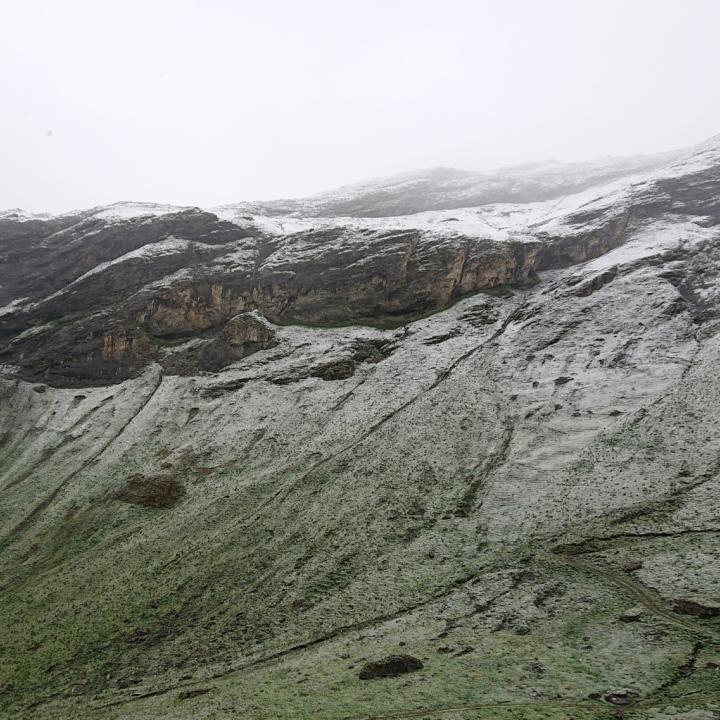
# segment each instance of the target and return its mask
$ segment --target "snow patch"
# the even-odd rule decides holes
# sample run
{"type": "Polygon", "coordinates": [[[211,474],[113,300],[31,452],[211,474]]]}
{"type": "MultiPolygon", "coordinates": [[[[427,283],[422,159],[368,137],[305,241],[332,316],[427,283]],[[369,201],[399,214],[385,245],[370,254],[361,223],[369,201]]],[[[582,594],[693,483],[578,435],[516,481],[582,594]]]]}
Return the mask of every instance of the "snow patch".
{"type": "Polygon", "coordinates": [[[11,314],[24,304],[30,298],[24,297],[22,298],[16,299],[4,306],[0,308],[0,317],[11,314]]]}
{"type": "Polygon", "coordinates": [[[110,267],[134,258],[147,258],[156,257],[173,254],[180,251],[186,251],[192,245],[191,241],[170,236],[164,240],[158,242],[147,244],[108,261],[101,263],[74,280],[68,287],[79,283],[88,277],[104,271],[110,267]]]}
{"type": "Polygon", "coordinates": [[[193,209],[196,209],[191,206],[177,206],[165,204],[134,202],[119,202],[103,208],[97,212],[93,213],[93,217],[108,220],[123,220],[144,217],[158,217],[163,215],[181,212],[193,209]]]}

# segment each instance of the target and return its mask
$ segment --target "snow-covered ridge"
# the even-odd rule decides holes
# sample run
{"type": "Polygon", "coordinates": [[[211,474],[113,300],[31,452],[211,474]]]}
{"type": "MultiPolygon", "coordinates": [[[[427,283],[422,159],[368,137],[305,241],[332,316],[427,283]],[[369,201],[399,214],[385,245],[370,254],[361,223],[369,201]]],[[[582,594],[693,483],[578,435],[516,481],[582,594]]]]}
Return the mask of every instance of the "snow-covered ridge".
{"type": "Polygon", "coordinates": [[[598,207],[611,207],[619,203],[630,194],[633,183],[642,181],[647,177],[639,173],[556,199],[529,203],[502,203],[473,207],[444,210],[434,210],[410,214],[378,218],[345,216],[327,217],[304,217],[300,215],[276,216],[248,214],[244,208],[225,206],[211,210],[218,218],[244,226],[253,225],[267,234],[280,236],[312,231],[322,231],[340,227],[347,230],[382,232],[419,230],[448,237],[459,236],[500,241],[513,241],[531,240],[535,232],[557,229],[564,224],[564,219],[573,213],[598,207]]]}
{"type": "MultiPolygon", "coordinates": [[[[641,176],[647,179],[663,176],[670,177],[701,169],[718,162],[720,155],[720,134],[688,149],[644,156],[606,157],[586,162],[564,163],[552,160],[500,168],[488,173],[483,173],[439,167],[378,178],[351,184],[303,198],[231,203],[202,209],[237,224],[255,223],[262,231],[276,235],[302,231],[317,225],[318,218],[332,217],[334,221],[347,218],[381,217],[392,218],[391,226],[405,226],[394,218],[442,209],[437,207],[421,207],[424,201],[429,205],[450,204],[456,215],[458,209],[519,202],[525,204],[574,194],[613,183],[637,181],[641,176]],[[410,199],[411,211],[393,212],[393,208],[410,199]],[[478,203],[478,198],[485,195],[495,197],[501,194],[504,199],[478,203]],[[528,194],[538,195],[538,200],[526,199],[528,194]]],[[[179,206],[161,203],[122,201],[105,206],[55,215],[44,213],[29,213],[16,208],[0,212],[0,219],[23,221],[79,216],[117,222],[145,217],[149,218],[201,208],[196,206],[179,206]]],[[[476,223],[471,219],[471,234],[477,233],[476,223]]],[[[421,224],[431,221],[429,215],[417,220],[421,224]]],[[[446,217],[438,216],[437,222],[445,221],[446,217]]]]}
{"type": "Polygon", "coordinates": [[[415,214],[422,211],[484,206],[497,203],[534,202],[558,198],[618,180],[650,174],[697,152],[695,148],[688,151],[674,151],[653,155],[622,158],[608,157],[581,163],[565,163],[551,161],[501,168],[487,174],[446,168],[433,168],[360,182],[300,199],[284,199],[268,202],[245,202],[210,208],[212,212],[235,213],[239,216],[260,214],[285,218],[308,217],[387,217],[415,214]]]}
{"type": "MultiPolygon", "coordinates": [[[[37,238],[36,259],[29,262],[21,246],[8,245],[8,259],[27,263],[27,276],[33,278],[35,264],[48,265],[47,280],[34,281],[38,286],[32,290],[25,277],[6,278],[1,316],[30,311],[66,293],[88,292],[86,286],[103,284],[96,276],[113,269],[149,286],[162,280],[168,288],[182,273],[198,271],[215,275],[230,271],[255,273],[261,266],[264,272],[301,262],[312,265],[316,257],[332,258],[337,267],[371,265],[388,249],[408,242],[430,252],[455,252],[462,247],[485,248],[485,242],[517,244],[576,239],[594,232],[608,232],[631,208],[645,204],[648,198],[669,197],[662,181],[683,178],[720,165],[720,135],[686,152],[567,165],[551,162],[500,170],[491,178],[503,188],[502,198],[512,196],[516,177],[537,178],[540,187],[547,182],[558,190],[557,178],[572,178],[571,191],[528,202],[507,201],[406,212],[403,197],[424,199],[422,185],[431,185],[431,204],[443,193],[455,193],[453,202],[466,197],[477,177],[490,177],[442,167],[339,189],[334,193],[296,201],[281,211],[271,204],[244,203],[205,209],[156,203],[122,202],[58,216],[62,221],[47,226],[48,234],[37,238]],[[349,197],[363,192],[361,209],[378,202],[382,215],[365,215],[335,202],[338,197],[349,197]],[[148,274],[138,273],[137,261],[174,255],[178,258],[145,263],[148,274]],[[158,217],[178,215],[171,223],[157,222],[158,217]],[[74,252],[81,253],[82,265],[72,258],[74,252]],[[318,207],[328,209],[328,215],[317,214],[318,207]],[[326,207],[322,198],[333,200],[326,207]],[[199,252],[188,252],[195,244],[199,252]],[[385,194],[393,200],[386,204],[385,194]]],[[[35,217],[11,209],[0,216],[11,219],[35,217]]],[[[705,175],[689,181],[707,185],[705,175]]]]}
{"type": "MultiPolygon", "coordinates": [[[[66,293],[89,278],[120,264],[135,259],[146,259],[163,256],[185,251],[192,245],[198,243],[170,236],[163,241],[147,244],[119,256],[111,260],[100,263],[74,280],[66,286],[48,296],[39,302],[30,304],[27,308],[36,307],[66,293]]],[[[4,310],[8,313],[12,312],[16,307],[7,306],[7,308],[0,309],[0,316],[4,310]]],[[[23,301],[15,301],[19,305],[23,301]]]]}
{"type": "MultiPolygon", "coordinates": [[[[566,227],[566,218],[574,213],[608,209],[618,206],[654,182],[702,171],[720,164],[720,134],[689,151],[664,153],[660,156],[625,158],[607,158],[604,167],[622,168],[623,176],[613,180],[595,183],[583,190],[563,195],[556,199],[526,203],[499,203],[447,210],[440,210],[379,218],[360,218],[347,216],[303,218],[300,212],[280,218],[268,218],[264,221],[269,230],[275,223],[279,230],[316,228],[331,225],[380,230],[414,229],[438,231],[445,235],[455,234],[496,240],[521,239],[539,231],[556,231],[566,227]]],[[[578,164],[543,163],[524,168],[528,175],[544,176],[549,167],[558,167],[565,173],[602,172],[603,161],[591,164],[578,164]]],[[[415,175],[416,179],[439,174],[445,177],[456,171],[436,169],[415,175]]],[[[224,219],[233,220],[233,208],[227,207],[217,211],[224,219]]],[[[407,175],[398,177],[403,182],[410,182],[411,177],[407,175]]],[[[517,172],[518,168],[508,168],[501,172],[517,172]]],[[[457,177],[467,175],[457,170],[457,177]]],[[[357,186],[369,189],[371,184],[357,186]]]]}
{"type": "Polygon", "coordinates": [[[115,220],[123,220],[141,217],[158,217],[164,215],[195,209],[190,206],[177,206],[173,205],[143,202],[135,202],[121,201],[108,206],[99,208],[97,212],[92,213],[93,217],[112,221],[115,220]]]}
{"type": "Polygon", "coordinates": [[[101,263],[76,279],[71,285],[76,285],[91,276],[101,272],[115,265],[132,259],[156,257],[164,255],[169,255],[179,251],[184,251],[188,249],[192,243],[188,240],[180,239],[170,236],[162,241],[148,244],[117,257],[112,260],[101,263]]]}
{"type": "Polygon", "coordinates": [[[4,211],[0,211],[0,219],[6,220],[10,220],[18,222],[25,222],[35,220],[46,220],[54,217],[48,213],[31,213],[19,208],[13,208],[4,211]]]}

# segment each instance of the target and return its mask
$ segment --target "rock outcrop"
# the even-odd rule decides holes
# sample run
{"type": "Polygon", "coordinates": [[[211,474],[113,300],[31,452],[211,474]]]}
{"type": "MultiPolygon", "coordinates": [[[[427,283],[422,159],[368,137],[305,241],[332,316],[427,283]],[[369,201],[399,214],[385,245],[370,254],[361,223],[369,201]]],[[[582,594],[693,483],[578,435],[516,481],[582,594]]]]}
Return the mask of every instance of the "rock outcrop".
{"type": "Polygon", "coordinates": [[[720,602],[716,602],[711,600],[695,598],[679,598],[674,602],[673,611],[680,614],[690,615],[702,618],[720,617],[720,602]]]}
{"type": "MultiPolygon", "coordinates": [[[[713,146],[662,167],[662,159],[619,165],[607,175],[576,169],[573,183],[554,185],[552,171],[546,179],[548,191],[526,196],[538,200],[613,177],[613,184],[543,205],[483,205],[467,210],[467,202],[490,198],[447,189],[465,208],[391,218],[334,217],[329,207],[310,203],[288,226],[265,216],[241,214],[232,206],[211,211],[150,206],[113,206],[45,220],[0,217],[0,244],[5,272],[0,272],[0,302],[8,303],[0,316],[1,360],[20,366],[22,376],[59,385],[117,382],[132,376],[164,355],[164,343],[219,331],[231,317],[254,309],[274,323],[340,324],[344,323],[399,324],[445,308],[463,296],[508,285],[521,287],[536,282],[537,273],[588,261],[622,245],[644,220],[667,212],[712,223],[720,212],[716,196],[717,172],[713,146]],[[617,179],[643,168],[648,172],[640,182],[617,179]],[[328,217],[316,217],[309,208],[327,208],[328,217]]],[[[594,292],[590,286],[578,289],[582,293],[594,292]]],[[[217,361],[209,362],[208,368],[218,369],[217,361]]],[[[428,201],[427,208],[444,206],[428,201]]]]}

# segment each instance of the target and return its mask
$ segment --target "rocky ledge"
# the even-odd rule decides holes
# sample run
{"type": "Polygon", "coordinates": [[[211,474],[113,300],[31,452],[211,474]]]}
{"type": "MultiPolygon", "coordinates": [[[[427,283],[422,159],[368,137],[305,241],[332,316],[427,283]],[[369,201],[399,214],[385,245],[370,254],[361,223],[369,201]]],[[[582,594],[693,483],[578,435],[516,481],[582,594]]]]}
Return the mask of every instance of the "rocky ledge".
{"type": "MultiPolygon", "coordinates": [[[[582,192],[547,200],[568,187],[551,176],[543,186],[536,178],[538,201],[522,204],[500,203],[387,218],[317,216],[322,207],[332,213],[332,199],[311,202],[291,215],[246,214],[240,205],[213,210],[124,204],[45,219],[8,214],[0,216],[0,360],[18,368],[19,376],[60,386],[119,382],[138,373],[151,362],[161,362],[169,372],[215,371],[241,358],[252,346],[240,350],[226,341],[226,323],[236,315],[254,310],[275,324],[301,323],[324,326],[351,323],[393,327],[445,308],[471,293],[532,285],[540,272],[586,262],[622,245],[649,219],[660,217],[714,224],[720,212],[718,150],[712,143],[663,164],[659,161],[620,165],[609,175],[588,170],[573,179],[577,188],[592,184],[582,192]]],[[[463,189],[437,180],[450,206],[466,197],[463,189]]]]}

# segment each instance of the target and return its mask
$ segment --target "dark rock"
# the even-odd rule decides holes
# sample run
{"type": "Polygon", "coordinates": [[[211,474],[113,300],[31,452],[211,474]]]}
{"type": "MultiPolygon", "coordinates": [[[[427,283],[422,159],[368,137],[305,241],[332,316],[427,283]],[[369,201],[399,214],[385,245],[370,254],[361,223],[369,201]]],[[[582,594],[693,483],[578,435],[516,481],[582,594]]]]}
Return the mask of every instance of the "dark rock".
{"type": "Polygon", "coordinates": [[[543,587],[542,587],[536,592],[533,603],[536,607],[541,608],[545,606],[547,601],[552,598],[562,596],[564,593],[564,589],[557,585],[548,585],[543,587]]]}
{"type": "Polygon", "coordinates": [[[391,341],[385,340],[374,340],[360,340],[356,341],[352,344],[353,360],[358,363],[376,363],[380,362],[392,354],[396,347],[391,341]]]}
{"type": "Polygon", "coordinates": [[[627,572],[635,572],[640,569],[641,569],[643,565],[641,561],[632,560],[625,563],[623,569],[627,572]]]}
{"type": "Polygon", "coordinates": [[[690,615],[702,618],[707,618],[720,616],[720,603],[703,599],[693,598],[677,598],[674,604],[673,609],[674,613],[690,615]]]}
{"type": "Polygon", "coordinates": [[[575,295],[582,297],[587,297],[611,282],[617,277],[618,270],[617,265],[603,272],[584,283],[575,290],[575,295]]]}
{"type": "Polygon", "coordinates": [[[466,646],[454,654],[454,657],[458,658],[474,652],[475,648],[471,646],[466,646]]]}
{"type": "Polygon", "coordinates": [[[429,346],[440,344],[455,337],[456,337],[460,334],[459,330],[455,330],[443,334],[431,337],[427,339],[423,342],[424,345],[429,346]]]}
{"type": "Polygon", "coordinates": [[[637,695],[628,689],[617,689],[604,694],[603,699],[607,702],[614,705],[629,705],[633,703],[637,695]]]}
{"type": "Polygon", "coordinates": [[[185,493],[184,487],[178,480],[171,476],[160,475],[151,477],[147,477],[141,474],[137,474],[130,477],[123,488],[115,495],[116,499],[131,504],[154,508],[167,508],[175,504],[185,493]]]}
{"type": "Polygon", "coordinates": [[[319,377],[326,381],[330,381],[346,379],[352,376],[355,370],[355,366],[352,360],[346,359],[332,362],[321,365],[314,368],[311,373],[311,377],[319,377]]]}
{"type": "Polygon", "coordinates": [[[561,377],[557,377],[554,381],[555,386],[560,386],[572,381],[573,379],[572,377],[564,376],[559,376],[561,377]]]}
{"type": "Polygon", "coordinates": [[[125,642],[129,644],[134,644],[144,642],[150,637],[150,630],[147,628],[136,628],[125,638],[125,642]]]}
{"type": "Polygon", "coordinates": [[[489,303],[485,305],[476,305],[469,308],[464,312],[460,319],[469,323],[475,327],[481,327],[496,322],[499,316],[497,308],[489,303]]]}
{"type": "Polygon", "coordinates": [[[370,662],[363,666],[358,676],[362,680],[381,678],[395,677],[402,674],[416,671],[422,669],[424,666],[421,660],[408,655],[393,655],[377,661],[370,662]]]}
{"type": "Polygon", "coordinates": [[[178,692],[178,700],[185,700],[189,699],[206,694],[211,692],[212,688],[199,688],[178,692]]]}

